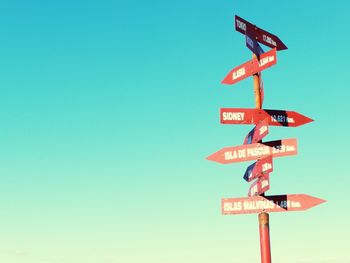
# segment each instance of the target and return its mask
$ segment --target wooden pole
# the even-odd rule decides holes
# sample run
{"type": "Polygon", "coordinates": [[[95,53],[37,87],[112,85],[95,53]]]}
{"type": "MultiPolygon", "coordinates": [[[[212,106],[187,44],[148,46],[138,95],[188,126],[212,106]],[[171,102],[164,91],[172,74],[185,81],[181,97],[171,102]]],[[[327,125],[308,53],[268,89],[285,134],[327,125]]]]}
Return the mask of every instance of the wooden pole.
{"type": "MultiPolygon", "coordinates": [[[[271,252],[270,243],[269,222],[269,214],[265,212],[263,212],[258,215],[259,223],[260,246],[261,258],[261,263],[271,263],[271,252]]],[[[260,74],[258,73],[253,75],[254,90],[255,100],[255,105],[257,109],[262,109],[262,97],[260,83],[260,74]]],[[[254,54],[253,54],[253,59],[258,57],[254,54]]]]}
{"type": "Polygon", "coordinates": [[[263,212],[258,215],[259,221],[259,225],[260,243],[261,259],[261,263],[271,263],[271,253],[270,244],[269,225],[269,214],[264,212],[263,212]]]}
{"type": "MultiPolygon", "coordinates": [[[[260,86],[260,74],[258,73],[253,75],[254,89],[255,100],[255,104],[257,109],[261,109],[262,107],[262,98],[260,86]]],[[[257,58],[255,54],[253,54],[253,59],[257,58]]]]}

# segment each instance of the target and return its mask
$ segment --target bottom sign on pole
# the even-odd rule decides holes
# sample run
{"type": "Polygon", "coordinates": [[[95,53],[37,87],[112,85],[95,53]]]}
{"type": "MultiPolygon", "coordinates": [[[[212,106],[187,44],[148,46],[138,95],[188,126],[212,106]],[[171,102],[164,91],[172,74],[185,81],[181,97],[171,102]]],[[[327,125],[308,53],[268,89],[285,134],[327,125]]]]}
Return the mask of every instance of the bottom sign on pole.
{"type": "Polygon", "coordinates": [[[225,215],[242,214],[267,212],[280,212],[301,211],[306,210],[310,208],[320,204],[327,201],[322,199],[311,196],[304,194],[293,194],[289,195],[262,196],[245,197],[237,198],[223,198],[221,202],[222,206],[222,214],[225,215]]]}

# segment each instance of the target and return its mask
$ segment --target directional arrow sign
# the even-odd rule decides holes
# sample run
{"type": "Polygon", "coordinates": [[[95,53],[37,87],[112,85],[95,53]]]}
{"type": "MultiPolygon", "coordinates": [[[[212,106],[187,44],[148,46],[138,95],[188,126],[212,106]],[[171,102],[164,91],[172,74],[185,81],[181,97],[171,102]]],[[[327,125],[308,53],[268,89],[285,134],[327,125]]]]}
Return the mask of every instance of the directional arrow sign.
{"type": "Polygon", "coordinates": [[[327,201],[322,199],[311,196],[304,194],[292,194],[290,195],[262,196],[247,197],[237,198],[223,198],[221,201],[222,207],[221,205],[223,215],[246,214],[250,213],[271,212],[280,212],[301,211],[306,210],[310,208],[320,204],[327,201]]]}
{"type": "Polygon", "coordinates": [[[269,132],[268,125],[268,121],[265,119],[257,124],[248,134],[245,138],[244,143],[242,144],[247,144],[256,143],[262,140],[269,132]]]}
{"type": "Polygon", "coordinates": [[[257,143],[238,146],[232,147],[225,147],[209,156],[205,159],[223,164],[226,164],[240,162],[255,160],[259,159],[260,157],[264,157],[272,154],[273,157],[279,157],[293,155],[297,154],[297,139],[283,139],[285,140],[280,140],[261,143],[257,143]]]}
{"type": "Polygon", "coordinates": [[[275,35],[272,34],[258,27],[243,19],[236,15],[235,18],[235,29],[239,32],[246,35],[247,34],[261,43],[272,48],[276,48],[278,50],[283,50],[287,49],[286,45],[275,35]]]}
{"type": "Polygon", "coordinates": [[[248,167],[245,173],[243,178],[248,182],[249,182],[257,178],[262,176],[264,174],[268,174],[272,172],[273,170],[273,160],[272,155],[269,155],[269,156],[258,159],[257,161],[249,166],[248,167]]]}
{"type": "Polygon", "coordinates": [[[261,109],[232,108],[220,108],[220,120],[222,124],[256,124],[265,119],[268,121],[268,125],[273,126],[280,126],[295,127],[306,124],[313,121],[313,120],[305,116],[294,111],[277,110],[261,109]]]}
{"type": "Polygon", "coordinates": [[[244,79],[268,68],[276,64],[277,60],[276,53],[276,49],[273,49],[260,55],[260,60],[256,59],[258,58],[253,58],[253,59],[231,70],[226,77],[222,81],[223,84],[234,84],[244,79]]]}
{"type": "Polygon", "coordinates": [[[255,181],[250,187],[248,192],[248,196],[251,196],[249,197],[260,195],[264,193],[270,189],[270,185],[269,174],[264,174],[255,181]]]}
{"type": "Polygon", "coordinates": [[[264,53],[263,49],[260,46],[256,40],[252,37],[248,35],[246,35],[246,46],[259,58],[262,53],[264,53]]]}

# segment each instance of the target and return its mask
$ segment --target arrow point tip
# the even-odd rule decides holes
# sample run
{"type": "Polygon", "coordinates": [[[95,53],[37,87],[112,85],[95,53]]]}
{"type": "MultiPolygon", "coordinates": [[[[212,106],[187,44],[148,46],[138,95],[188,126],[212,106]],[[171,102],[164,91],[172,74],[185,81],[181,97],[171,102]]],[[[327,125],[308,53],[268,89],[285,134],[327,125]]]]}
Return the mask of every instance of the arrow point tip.
{"type": "Polygon", "coordinates": [[[327,202],[327,200],[321,199],[320,200],[320,204],[327,202]]]}
{"type": "Polygon", "coordinates": [[[209,161],[213,161],[212,155],[208,156],[205,158],[205,159],[209,161]]]}
{"type": "Polygon", "coordinates": [[[308,118],[306,124],[309,123],[314,122],[314,120],[310,118],[308,118]]]}

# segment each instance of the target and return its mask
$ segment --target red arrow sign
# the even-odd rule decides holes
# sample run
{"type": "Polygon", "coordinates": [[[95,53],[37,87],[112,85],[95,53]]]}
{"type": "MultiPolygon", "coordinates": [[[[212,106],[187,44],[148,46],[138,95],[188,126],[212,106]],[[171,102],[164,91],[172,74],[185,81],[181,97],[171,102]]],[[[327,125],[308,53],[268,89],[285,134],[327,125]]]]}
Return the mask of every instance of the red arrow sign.
{"type": "Polygon", "coordinates": [[[235,68],[229,72],[227,76],[222,81],[223,84],[234,84],[246,78],[276,64],[277,60],[276,53],[276,49],[273,49],[260,55],[260,60],[256,59],[258,58],[253,58],[253,59],[235,68]]]}
{"type": "Polygon", "coordinates": [[[267,156],[272,154],[273,157],[279,157],[293,155],[297,154],[297,139],[283,139],[285,140],[280,140],[261,143],[257,143],[238,146],[232,147],[226,147],[214,153],[205,159],[223,164],[225,164],[255,160],[261,157],[267,156]]]}
{"type": "Polygon", "coordinates": [[[269,132],[268,125],[268,121],[265,119],[257,124],[248,134],[245,138],[243,144],[247,144],[256,143],[262,140],[269,132]]]}
{"type": "Polygon", "coordinates": [[[272,172],[273,170],[273,160],[272,155],[269,155],[269,156],[258,159],[257,161],[249,166],[248,167],[245,173],[243,178],[248,182],[249,182],[257,178],[262,176],[264,174],[268,174],[272,172]]]}
{"type": "Polygon", "coordinates": [[[263,44],[272,48],[276,48],[278,50],[283,50],[287,49],[286,45],[275,35],[272,34],[258,27],[243,19],[236,15],[235,18],[235,29],[239,32],[246,35],[247,34],[250,36],[254,38],[259,42],[263,44]]]}
{"type": "Polygon", "coordinates": [[[248,196],[253,197],[251,196],[256,196],[260,195],[264,193],[270,189],[270,185],[269,174],[264,174],[255,181],[250,187],[248,192],[248,196]]]}
{"type": "Polygon", "coordinates": [[[306,124],[313,121],[313,120],[297,112],[293,111],[274,110],[264,109],[256,109],[234,108],[220,108],[220,120],[222,124],[257,124],[267,118],[268,125],[275,126],[282,126],[295,127],[306,124]]]}
{"type": "Polygon", "coordinates": [[[223,198],[221,201],[222,207],[221,205],[223,215],[246,214],[250,213],[271,212],[280,212],[301,211],[306,210],[310,208],[320,204],[327,201],[322,199],[311,196],[304,194],[293,194],[291,195],[262,196],[247,197],[237,198],[223,198]]]}

